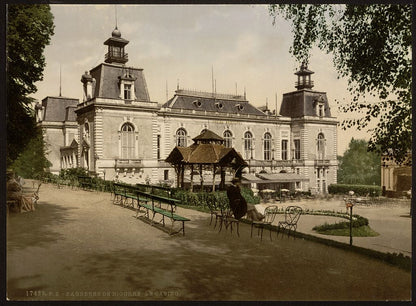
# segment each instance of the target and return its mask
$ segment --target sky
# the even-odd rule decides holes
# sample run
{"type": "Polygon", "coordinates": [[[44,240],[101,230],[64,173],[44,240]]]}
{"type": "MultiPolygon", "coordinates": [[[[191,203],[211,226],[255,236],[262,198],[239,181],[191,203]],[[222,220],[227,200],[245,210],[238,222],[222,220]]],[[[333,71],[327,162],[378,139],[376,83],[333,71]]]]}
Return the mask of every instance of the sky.
{"type": "MultiPolygon", "coordinates": [[[[266,5],[63,5],[51,5],[51,11],[54,16],[55,32],[44,52],[46,63],[43,80],[36,83],[38,90],[32,97],[40,101],[47,96],[57,96],[61,87],[62,96],[82,99],[81,75],[103,62],[107,47],[102,43],[109,37],[117,24],[123,38],[129,40],[129,44],[125,47],[129,60],[126,65],[144,69],[149,94],[152,101],[163,103],[173,96],[177,88],[211,92],[214,78],[217,93],[234,94],[244,94],[244,89],[250,103],[257,107],[264,106],[267,102],[270,109],[280,108],[283,93],[294,91],[297,79],[294,74],[300,66],[289,52],[293,37],[290,23],[278,17],[274,26],[266,5]]],[[[347,89],[347,79],[337,78],[337,73],[332,63],[332,57],[314,47],[308,68],[316,73],[311,76],[315,85],[314,90],[326,92],[333,116],[337,117],[339,121],[356,115],[339,113],[336,101],[347,102],[352,98],[347,89]]],[[[342,155],[347,148],[351,137],[369,140],[369,132],[352,129],[344,131],[338,127],[338,154],[342,155]]]]}

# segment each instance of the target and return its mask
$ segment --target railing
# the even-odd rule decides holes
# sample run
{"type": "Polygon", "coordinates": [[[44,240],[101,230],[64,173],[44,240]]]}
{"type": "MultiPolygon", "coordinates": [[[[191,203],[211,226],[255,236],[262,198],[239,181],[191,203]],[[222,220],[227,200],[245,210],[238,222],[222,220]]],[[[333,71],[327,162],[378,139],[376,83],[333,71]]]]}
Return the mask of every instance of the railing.
{"type": "Polygon", "coordinates": [[[234,100],[243,101],[241,102],[246,101],[245,97],[241,95],[226,94],[200,91],[195,90],[183,89],[179,89],[175,91],[177,94],[184,95],[210,98],[214,97],[218,99],[234,100]]]}
{"type": "Polygon", "coordinates": [[[318,167],[327,166],[331,165],[330,164],[330,160],[319,159],[315,159],[314,161],[314,165],[318,167]]]}
{"type": "Polygon", "coordinates": [[[116,61],[120,61],[124,62],[128,60],[128,53],[120,54],[115,54],[111,52],[109,52],[105,54],[105,60],[112,59],[110,60],[116,61]]]}
{"type": "Polygon", "coordinates": [[[141,159],[115,159],[115,167],[118,168],[122,169],[127,168],[139,168],[143,166],[142,161],[141,159]]]}
{"type": "Polygon", "coordinates": [[[296,88],[301,87],[313,87],[314,85],[314,81],[308,81],[304,80],[306,81],[295,82],[295,86],[296,88]]]}
{"type": "Polygon", "coordinates": [[[304,160],[260,160],[248,159],[246,160],[249,166],[254,167],[292,167],[303,166],[304,164],[304,160]]]}

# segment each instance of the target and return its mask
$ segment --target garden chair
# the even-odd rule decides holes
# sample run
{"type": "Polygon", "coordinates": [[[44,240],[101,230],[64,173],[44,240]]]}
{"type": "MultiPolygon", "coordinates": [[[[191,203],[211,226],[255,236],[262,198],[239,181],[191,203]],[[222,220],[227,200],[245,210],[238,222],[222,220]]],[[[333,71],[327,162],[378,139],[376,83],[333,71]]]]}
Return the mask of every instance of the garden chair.
{"type": "Polygon", "coordinates": [[[278,213],[278,207],[276,206],[269,206],[265,208],[264,215],[265,216],[263,220],[259,221],[252,221],[251,226],[251,236],[252,238],[253,228],[254,227],[258,229],[258,236],[261,231],[261,240],[262,242],[263,230],[267,225],[269,227],[270,235],[270,240],[272,240],[271,233],[271,225],[275,218],[277,213],[278,213]]]}
{"type": "Polygon", "coordinates": [[[280,229],[281,228],[282,228],[288,231],[288,238],[291,230],[295,232],[296,232],[297,224],[300,217],[303,211],[301,207],[297,206],[288,206],[285,210],[285,220],[283,221],[279,221],[278,223],[278,227],[277,236],[279,235],[280,229]]]}
{"type": "Polygon", "coordinates": [[[211,216],[210,221],[210,226],[212,223],[214,215],[215,217],[215,221],[214,228],[216,227],[218,219],[221,218],[221,210],[216,207],[215,202],[214,200],[207,200],[207,205],[210,211],[211,216]]]}
{"type": "Polygon", "coordinates": [[[223,223],[227,231],[228,227],[230,227],[231,235],[233,231],[233,224],[236,224],[237,228],[237,234],[239,238],[239,220],[235,218],[234,219],[233,213],[230,207],[228,205],[225,207],[221,207],[221,212],[218,216],[219,220],[220,218],[220,223],[219,232],[221,232],[223,223]]]}

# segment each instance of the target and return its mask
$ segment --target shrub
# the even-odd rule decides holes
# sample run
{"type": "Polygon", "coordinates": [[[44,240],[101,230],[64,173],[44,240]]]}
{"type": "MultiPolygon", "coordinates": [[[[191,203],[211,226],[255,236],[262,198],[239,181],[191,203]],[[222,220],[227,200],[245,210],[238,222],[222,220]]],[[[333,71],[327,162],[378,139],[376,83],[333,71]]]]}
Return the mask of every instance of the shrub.
{"type": "MultiPolygon", "coordinates": [[[[333,224],[329,224],[325,222],[323,225],[321,225],[313,227],[313,230],[318,231],[324,231],[336,229],[347,229],[351,226],[349,221],[344,221],[342,222],[335,223],[333,224]]],[[[357,215],[353,215],[352,226],[352,227],[357,228],[363,226],[367,226],[369,223],[368,219],[364,217],[357,215]]]]}
{"type": "Polygon", "coordinates": [[[254,196],[254,195],[253,191],[249,188],[247,188],[243,187],[242,189],[241,187],[241,194],[247,202],[247,203],[252,204],[259,204],[260,202],[260,197],[258,196],[254,196]]]}
{"type": "Polygon", "coordinates": [[[331,194],[348,194],[349,191],[353,191],[357,195],[364,196],[369,195],[373,196],[373,195],[377,196],[381,195],[381,188],[380,186],[368,185],[362,185],[342,184],[330,184],[328,187],[328,192],[331,194]]]}

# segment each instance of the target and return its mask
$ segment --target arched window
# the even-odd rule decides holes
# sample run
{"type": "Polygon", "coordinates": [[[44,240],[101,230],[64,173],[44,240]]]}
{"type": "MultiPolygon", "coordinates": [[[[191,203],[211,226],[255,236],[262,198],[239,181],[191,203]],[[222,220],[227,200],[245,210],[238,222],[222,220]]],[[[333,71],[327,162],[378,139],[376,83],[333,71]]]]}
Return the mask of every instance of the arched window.
{"type": "Polygon", "coordinates": [[[129,123],[126,123],[122,126],[121,131],[121,158],[126,159],[134,158],[135,141],[134,140],[134,129],[133,125],[129,123]]]}
{"type": "Polygon", "coordinates": [[[267,132],[267,133],[264,134],[263,146],[264,156],[264,160],[271,160],[272,156],[271,156],[272,138],[271,134],[267,132]]]}
{"type": "Polygon", "coordinates": [[[186,139],[187,135],[186,129],[180,128],[176,131],[176,145],[182,147],[186,147],[187,143],[186,139]]]}
{"type": "Polygon", "coordinates": [[[224,143],[225,147],[230,148],[232,148],[232,132],[228,130],[227,130],[223,132],[224,143]]]}
{"type": "Polygon", "coordinates": [[[89,125],[86,121],[86,123],[84,123],[84,137],[87,139],[89,139],[89,125]]]}
{"type": "Polygon", "coordinates": [[[248,159],[253,158],[252,152],[253,148],[253,137],[251,132],[247,131],[244,135],[244,155],[245,159],[248,159]]]}
{"type": "Polygon", "coordinates": [[[324,159],[325,155],[325,139],[323,134],[321,132],[319,135],[318,133],[317,144],[317,154],[318,159],[324,159]]]}

